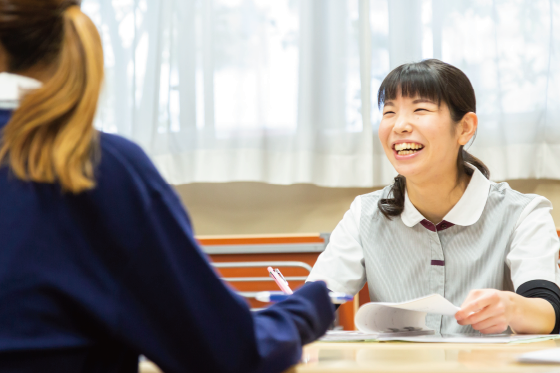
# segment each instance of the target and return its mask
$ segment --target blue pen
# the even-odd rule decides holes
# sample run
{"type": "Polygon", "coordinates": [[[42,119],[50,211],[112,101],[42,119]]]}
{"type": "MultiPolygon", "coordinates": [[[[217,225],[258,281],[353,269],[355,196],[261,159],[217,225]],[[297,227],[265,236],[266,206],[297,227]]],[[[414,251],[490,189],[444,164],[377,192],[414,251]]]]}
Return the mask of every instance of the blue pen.
{"type": "MultiPolygon", "coordinates": [[[[264,291],[262,292],[258,292],[255,297],[258,301],[267,303],[270,302],[278,302],[287,299],[290,295],[282,292],[274,291],[264,291]]],[[[329,295],[333,304],[341,304],[353,300],[353,296],[344,293],[334,292],[330,292],[329,295]]]]}

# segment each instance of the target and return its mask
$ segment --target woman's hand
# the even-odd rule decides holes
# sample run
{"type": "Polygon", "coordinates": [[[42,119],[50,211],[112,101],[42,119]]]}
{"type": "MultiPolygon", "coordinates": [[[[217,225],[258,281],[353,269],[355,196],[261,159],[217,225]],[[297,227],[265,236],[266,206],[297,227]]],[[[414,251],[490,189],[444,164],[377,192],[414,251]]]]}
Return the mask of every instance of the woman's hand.
{"type": "Polygon", "coordinates": [[[454,315],[459,325],[472,325],[473,329],[477,330],[484,334],[502,333],[509,327],[516,333],[531,334],[549,334],[554,328],[556,321],[555,310],[547,300],[539,298],[526,298],[513,292],[490,289],[472,290],[458,312],[454,315]]]}
{"type": "Polygon", "coordinates": [[[462,305],[460,310],[455,315],[457,322],[461,325],[471,325],[474,329],[479,331],[484,334],[492,334],[504,332],[515,318],[516,312],[516,306],[515,297],[517,294],[511,292],[492,289],[472,290],[462,305]]]}

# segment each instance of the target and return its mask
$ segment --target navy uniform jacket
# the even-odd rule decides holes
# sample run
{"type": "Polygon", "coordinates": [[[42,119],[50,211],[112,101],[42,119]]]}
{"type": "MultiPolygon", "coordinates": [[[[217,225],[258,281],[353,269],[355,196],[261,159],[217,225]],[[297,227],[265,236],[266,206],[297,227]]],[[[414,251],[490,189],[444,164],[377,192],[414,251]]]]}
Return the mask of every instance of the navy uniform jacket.
{"type": "MultiPolygon", "coordinates": [[[[62,193],[58,185],[24,182],[14,177],[6,166],[0,167],[0,372],[66,373],[81,372],[125,373],[137,371],[139,354],[144,354],[167,372],[281,372],[300,359],[302,344],[309,343],[323,334],[333,319],[333,312],[324,283],[306,284],[289,299],[252,315],[245,301],[231,291],[219,280],[195,241],[188,217],[176,195],[159,174],[144,152],[136,145],[118,136],[100,133],[101,159],[96,172],[97,188],[75,195],[62,193]]],[[[9,120],[10,112],[0,110],[0,128],[9,120]]]]}

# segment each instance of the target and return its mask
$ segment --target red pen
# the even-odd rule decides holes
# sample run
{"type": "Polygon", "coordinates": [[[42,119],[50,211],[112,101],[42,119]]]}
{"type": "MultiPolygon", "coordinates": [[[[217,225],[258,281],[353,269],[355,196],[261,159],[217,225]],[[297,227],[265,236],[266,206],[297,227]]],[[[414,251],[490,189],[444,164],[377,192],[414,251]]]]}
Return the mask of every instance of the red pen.
{"type": "Polygon", "coordinates": [[[287,294],[293,294],[293,292],[288,285],[288,283],[283,276],[279,270],[280,269],[273,270],[272,266],[267,268],[269,275],[270,275],[282,291],[287,294]]]}

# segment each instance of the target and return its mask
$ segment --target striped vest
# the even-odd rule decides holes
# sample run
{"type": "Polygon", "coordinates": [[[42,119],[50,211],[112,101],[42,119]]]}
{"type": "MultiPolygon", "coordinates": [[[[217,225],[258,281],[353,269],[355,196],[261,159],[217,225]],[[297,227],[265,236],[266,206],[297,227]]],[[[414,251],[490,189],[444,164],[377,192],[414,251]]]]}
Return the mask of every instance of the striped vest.
{"type": "MultiPolygon", "coordinates": [[[[379,198],[386,198],[390,187],[362,196],[362,209],[360,225],[360,236],[363,248],[369,293],[372,302],[401,302],[435,293],[440,294],[457,306],[461,306],[471,290],[489,288],[514,291],[509,269],[505,262],[510,249],[510,238],[521,212],[535,196],[506,192],[511,190],[507,183],[491,183],[488,199],[481,217],[476,223],[470,226],[453,225],[440,227],[433,231],[420,224],[408,228],[398,216],[390,220],[385,218],[378,209],[377,205],[379,198]]],[[[458,333],[478,333],[470,326],[460,326],[452,316],[428,315],[426,320],[427,326],[443,334],[458,333]]]]}

